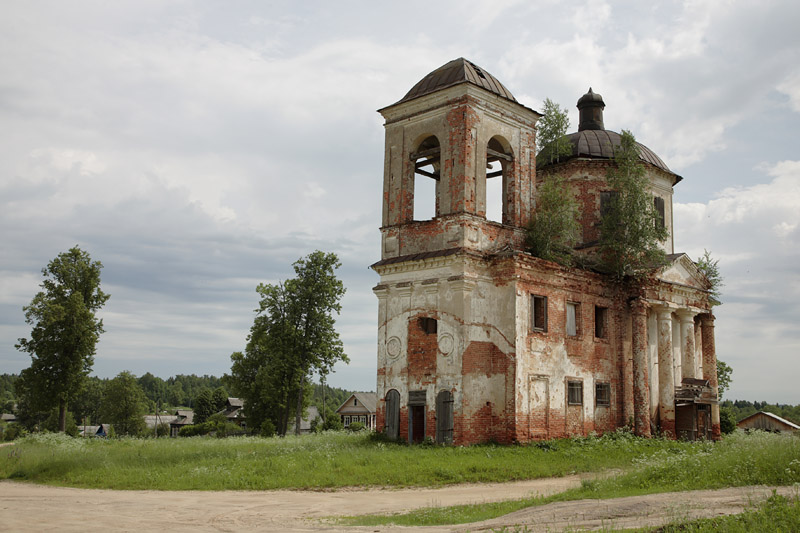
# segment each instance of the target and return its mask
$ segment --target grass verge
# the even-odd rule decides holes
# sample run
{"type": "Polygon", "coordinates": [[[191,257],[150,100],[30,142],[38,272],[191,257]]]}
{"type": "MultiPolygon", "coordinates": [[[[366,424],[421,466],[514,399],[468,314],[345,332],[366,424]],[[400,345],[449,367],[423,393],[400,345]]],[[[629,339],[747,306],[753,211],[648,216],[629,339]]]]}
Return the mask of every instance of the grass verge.
{"type": "Polygon", "coordinates": [[[19,441],[17,445],[0,451],[0,479],[15,479],[55,485],[91,488],[170,490],[222,490],[325,489],[349,486],[427,487],[469,482],[499,482],[551,477],[616,468],[627,468],[636,462],[661,454],[677,454],[692,448],[690,444],[671,441],[636,439],[625,433],[617,433],[597,438],[558,440],[523,446],[482,445],[469,447],[411,446],[388,442],[364,433],[331,433],[267,439],[251,437],[222,439],[197,437],[172,439],[75,439],[55,434],[34,434],[19,441]]]}
{"type": "Polygon", "coordinates": [[[528,507],[559,501],[569,501],[589,498],[604,499],[664,492],[707,489],[752,485],[789,485],[800,482],[800,437],[757,432],[750,434],[736,432],[718,443],[708,442],[685,443],[679,447],[665,446],[656,452],[633,460],[634,468],[618,476],[605,479],[584,481],[581,487],[548,497],[537,497],[493,503],[425,508],[406,513],[390,515],[367,515],[340,519],[342,524],[371,526],[392,524],[405,526],[458,524],[487,520],[528,507]]]}

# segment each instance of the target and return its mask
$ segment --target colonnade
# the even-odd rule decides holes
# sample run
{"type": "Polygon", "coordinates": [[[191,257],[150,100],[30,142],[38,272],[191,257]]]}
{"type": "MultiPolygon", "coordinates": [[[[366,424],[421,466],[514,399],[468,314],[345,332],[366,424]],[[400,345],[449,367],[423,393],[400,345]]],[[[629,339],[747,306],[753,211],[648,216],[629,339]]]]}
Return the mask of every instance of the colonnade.
{"type": "MultiPolygon", "coordinates": [[[[648,311],[656,315],[658,375],[655,381],[658,388],[657,424],[662,434],[676,436],[675,389],[686,378],[707,380],[716,397],[718,387],[714,335],[714,316],[709,313],[701,313],[688,309],[678,309],[662,304],[652,304],[642,299],[638,299],[631,303],[632,320],[633,398],[634,431],[638,435],[651,436],[651,402],[648,349],[650,344],[648,337],[648,311]],[[673,345],[673,314],[677,315],[680,332],[680,375],[676,375],[675,352],[673,345]],[[702,340],[700,356],[696,346],[696,329],[699,325],[702,340]],[[697,375],[699,367],[702,375],[697,375]]],[[[719,406],[712,403],[711,412],[712,438],[719,439],[719,406]]]]}

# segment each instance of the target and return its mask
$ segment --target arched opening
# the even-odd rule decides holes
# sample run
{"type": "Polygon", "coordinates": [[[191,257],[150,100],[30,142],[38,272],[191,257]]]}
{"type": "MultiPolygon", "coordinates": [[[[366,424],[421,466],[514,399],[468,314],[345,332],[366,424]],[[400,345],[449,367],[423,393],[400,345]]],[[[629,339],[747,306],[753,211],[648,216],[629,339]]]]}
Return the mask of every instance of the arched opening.
{"type": "Polygon", "coordinates": [[[436,443],[452,444],[453,440],[453,396],[451,392],[447,390],[443,390],[437,395],[436,404],[436,443]]]}
{"type": "Polygon", "coordinates": [[[500,137],[496,136],[489,140],[486,151],[486,162],[485,211],[487,220],[503,223],[507,223],[507,194],[509,177],[513,158],[510,148],[505,140],[500,137]]]}
{"type": "Polygon", "coordinates": [[[400,398],[399,392],[393,388],[386,394],[385,401],[385,425],[384,430],[387,437],[393,440],[397,439],[399,435],[399,420],[400,398]]]}
{"type": "Polygon", "coordinates": [[[413,220],[429,220],[435,217],[438,212],[438,189],[440,181],[440,144],[436,136],[428,136],[419,145],[416,151],[411,154],[410,158],[414,166],[414,207],[413,220]]]}

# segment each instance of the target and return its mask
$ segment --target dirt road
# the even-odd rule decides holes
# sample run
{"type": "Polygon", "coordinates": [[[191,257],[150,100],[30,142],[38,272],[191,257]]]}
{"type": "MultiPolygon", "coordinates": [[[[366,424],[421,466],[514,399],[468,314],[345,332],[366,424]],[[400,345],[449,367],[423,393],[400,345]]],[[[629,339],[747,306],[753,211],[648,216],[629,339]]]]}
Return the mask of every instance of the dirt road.
{"type": "MultiPolygon", "coordinates": [[[[552,494],[580,484],[578,476],[500,484],[462,485],[439,489],[369,490],[351,490],[331,492],[270,491],[252,492],[175,492],[94,490],[50,487],[6,481],[0,482],[0,530],[17,531],[81,531],[98,527],[115,531],[255,531],[427,531],[432,532],[485,531],[505,525],[526,524],[534,531],[560,531],[565,528],[656,525],[677,517],[712,516],[739,512],[749,502],[764,498],[772,492],[762,487],[666,494],[610,500],[590,500],[554,504],[525,510],[486,522],[461,526],[421,528],[379,527],[357,528],[332,525],[319,519],[330,516],[396,512],[414,508],[517,498],[532,494],[552,494]]],[[[797,492],[783,487],[779,492],[788,494],[797,492]]]]}

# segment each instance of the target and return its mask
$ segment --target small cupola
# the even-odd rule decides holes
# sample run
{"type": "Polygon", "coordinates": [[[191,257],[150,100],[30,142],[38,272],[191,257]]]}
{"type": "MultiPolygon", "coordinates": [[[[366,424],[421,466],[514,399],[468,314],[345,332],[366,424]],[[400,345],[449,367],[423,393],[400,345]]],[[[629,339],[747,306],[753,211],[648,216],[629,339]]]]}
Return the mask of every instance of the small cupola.
{"type": "Polygon", "coordinates": [[[577,102],[577,106],[579,110],[579,124],[578,131],[591,130],[604,130],[603,114],[603,110],[605,106],[601,95],[594,93],[590,87],[587,93],[582,96],[577,102]]]}

